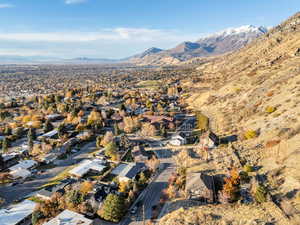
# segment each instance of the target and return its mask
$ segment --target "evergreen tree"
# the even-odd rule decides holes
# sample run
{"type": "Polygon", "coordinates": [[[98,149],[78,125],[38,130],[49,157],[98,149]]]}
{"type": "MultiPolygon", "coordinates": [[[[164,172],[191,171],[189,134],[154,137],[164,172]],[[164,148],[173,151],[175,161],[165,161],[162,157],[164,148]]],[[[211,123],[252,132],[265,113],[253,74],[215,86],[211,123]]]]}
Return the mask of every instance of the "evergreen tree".
{"type": "Polygon", "coordinates": [[[96,140],[96,144],[97,148],[101,148],[101,142],[103,137],[101,136],[97,136],[96,140]]]}
{"type": "Polygon", "coordinates": [[[5,163],[3,158],[1,153],[0,155],[0,170],[1,170],[5,167],[5,163]]]}
{"type": "Polygon", "coordinates": [[[4,139],[2,142],[2,151],[3,153],[7,153],[9,145],[8,140],[9,139],[5,138],[4,139]]]}
{"type": "Polygon", "coordinates": [[[12,133],[12,129],[10,127],[6,126],[4,132],[5,135],[11,135],[12,133]]]}
{"type": "Polygon", "coordinates": [[[120,130],[117,123],[115,123],[114,126],[114,135],[119,135],[120,134],[120,130]]]}
{"type": "Polygon", "coordinates": [[[46,121],[43,128],[44,133],[46,133],[54,129],[54,127],[50,121],[48,120],[46,120],[46,121]]]}
{"type": "Polygon", "coordinates": [[[30,128],[27,135],[28,139],[29,141],[29,139],[36,140],[36,132],[34,128],[30,128]]]}
{"type": "Polygon", "coordinates": [[[115,222],[119,222],[125,212],[125,203],[124,199],[120,196],[113,194],[109,194],[104,202],[103,207],[103,209],[100,216],[106,220],[108,221],[115,222]]]}

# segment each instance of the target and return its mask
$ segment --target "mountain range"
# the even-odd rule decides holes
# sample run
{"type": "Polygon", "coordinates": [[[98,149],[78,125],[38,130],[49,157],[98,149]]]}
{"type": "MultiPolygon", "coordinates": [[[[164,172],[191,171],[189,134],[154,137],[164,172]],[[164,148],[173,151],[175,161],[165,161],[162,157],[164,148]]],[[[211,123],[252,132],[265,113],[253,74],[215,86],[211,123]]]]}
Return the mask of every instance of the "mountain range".
{"type": "Polygon", "coordinates": [[[252,25],[248,25],[236,28],[231,28],[209,35],[198,40],[194,42],[187,41],[180,44],[173,48],[166,50],[155,48],[151,48],[142,53],[129,58],[129,61],[136,64],[174,64],[191,59],[195,57],[203,57],[219,55],[229,52],[237,50],[243,47],[260,36],[264,34],[268,31],[266,27],[256,27],[252,25]]]}
{"type": "Polygon", "coordinates": [[[92,63],[96,64],[100,63],[104,64],[117,63],[132,63],[138,65],[167,65],[165,64],[173,65],[197,57],[203,57],[219,55],[240,49],[258,37],[266,33],[268,28],[262,27],[256,27],[252,25],[247,25],[236,28],[230,28],[201,38],[194,42],[187,41],[180,44],[173,48],[165,50],[155,47],[150,48],[143,52],[126,58],[120,59],[91,58],[85,57],[81,57],[70,59],[64,59],[52,57],[38,56],[5,56],[7,55],[0,56],[0,63],[78,63],[92,63]]]}

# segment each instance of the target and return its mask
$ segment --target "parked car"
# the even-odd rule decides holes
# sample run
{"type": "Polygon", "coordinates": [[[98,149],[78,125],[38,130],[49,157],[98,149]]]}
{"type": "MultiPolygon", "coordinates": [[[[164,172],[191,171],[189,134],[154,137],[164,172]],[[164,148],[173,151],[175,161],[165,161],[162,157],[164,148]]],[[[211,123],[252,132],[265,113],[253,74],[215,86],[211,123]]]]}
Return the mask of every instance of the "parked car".
{"type": "Polygon", "coordinates": [[[19,182],[14,182],[10,185],[13,186],[15,186],[19,184],[19,182]]]}
{"type": "Polygon", "coordinates": [[[138,207],[135,205],[130,211],[131,214],[136,214],[138,207]]]}

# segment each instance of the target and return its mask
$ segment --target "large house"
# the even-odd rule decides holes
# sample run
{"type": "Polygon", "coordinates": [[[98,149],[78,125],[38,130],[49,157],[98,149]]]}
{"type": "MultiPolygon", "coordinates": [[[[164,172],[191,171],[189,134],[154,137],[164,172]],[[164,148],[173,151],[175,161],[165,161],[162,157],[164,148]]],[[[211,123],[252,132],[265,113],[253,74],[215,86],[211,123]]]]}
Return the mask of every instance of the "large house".
{"type": "Polygon", "coordinates": [[[66,209],[54,218],[51,220],[43,224],[46,225],[89,225],[93,224],[93,221],[87,218],[80,214],[66,209]]]}
{"type": "Polygon", "coordinates": [[[4,208],[0,210],[0,224],[3,225],[16,225],[31,224],[31,216],[36,206],[36,203],[32,201],[28,200],[24,200],[24,201],[15,205],[12,205],[7,208],[4,208]]]}
{"type": "Polygon", "coordinates": [[[91,160],[87,159],[82,162],[76,167],[69,171],[69,174],[74,176],[78,178],[80,178],[87,174],[87,173],[91,171],[95,171],[100,173],[101,172],[106,168],[105,161],[98,159],[91,160]]]}
{"type": "Polygon", "coordinates": [[[30,169],[34,168],[37,164],[37,162],[33,160],[25,160],[21,161],[17,164],[9,168],[10,174],[15,178],[23,178],[23,179],[28,177],[32,175],[31,174],[30,169]]]}
{"type": "Polygon", "coordinates": [[[138,173],[139,174],[145,167],[145,164],[143,163],[130,163],[126,164],[124,163],[120,163],[116,168],[112,170],[111,174],[116,175],[120,181],[128,181],[134,179],[138,173]]]}
{"type": "Polygon", "coordinates": [[[197,200],[208,203],[212,203],[215,202],[216,198],[216,193],[215,188],[214,177],[201,173],[189,173],[187,174],[186,183],[186,193],[189,199],[197,200]]]}

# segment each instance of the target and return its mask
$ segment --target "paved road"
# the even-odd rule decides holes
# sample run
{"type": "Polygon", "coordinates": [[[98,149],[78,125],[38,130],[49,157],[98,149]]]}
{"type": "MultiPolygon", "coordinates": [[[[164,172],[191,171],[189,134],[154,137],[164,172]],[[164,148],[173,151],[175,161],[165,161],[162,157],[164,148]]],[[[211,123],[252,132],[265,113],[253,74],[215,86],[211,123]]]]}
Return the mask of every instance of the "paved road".
{"type": "MultiPolygon", "coordinates": [[[[167,150],[163,150],[159,151],[154,151],[156,152],[161,164],[161,171],[159,175],[154,179],[152,183],[151,182],[145,190],[144,194],[141,200],[144,206],[145,218],[147,220],[151,219],[152,215],[152,210],[153,206],[158,205],[162,192],[167,186],[169,178],[174,171],[175,173],[175,165],[172,158],[172,154],[167,150]]],[[[120,224],[123,225],[143,225],[143,207],[140,207],[136,215],[127,215],[120,224]]],[[[153,142],[152,141],[151,146],[157,146],[161,145],[161,141],[153,142]]]]}
{"type": "Polygon", "coordinates": [[[22,183],[24,184],[19,184],[15,186],[0,186],[0,193],[1,197],[5,199],[5,205],[10,205],[13,201],[18,200],[25,198],[30,194],[38,189],[42,185],[47,183],[50,179],[54,177],[65,169],[69,166],[75,164],[84,159],[88,157],[90,152],[94,151],[95,146],[95,142],[90,142],[82,147],[80,151],[76,153],[71,155],[68,159],[62,160],[57,160],[58,166],[47,170],[42,175],[37,175],[33,181],[29,181],[22,183]]]}

